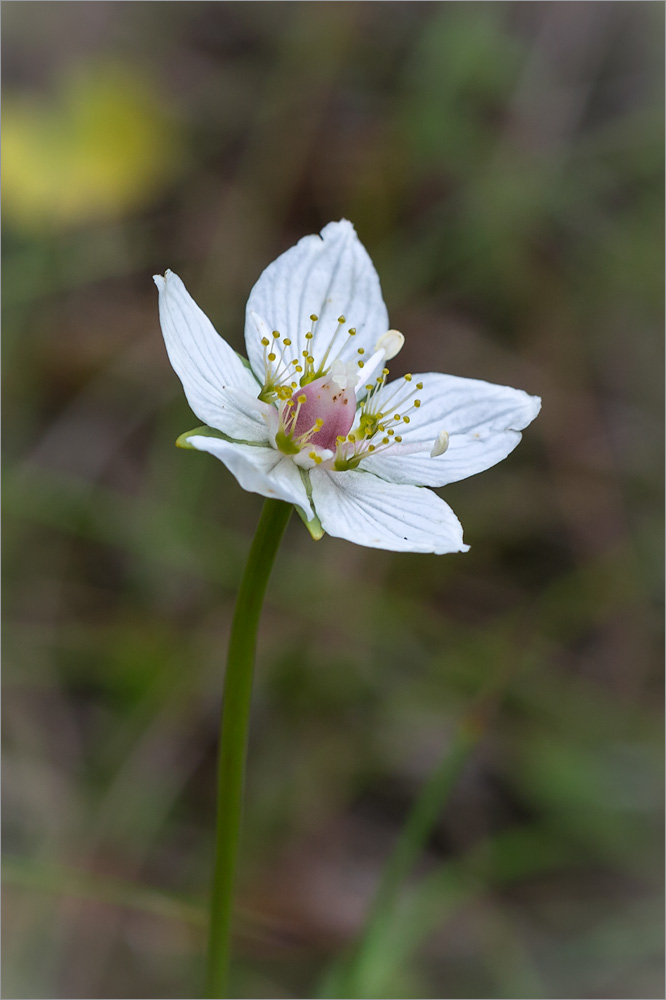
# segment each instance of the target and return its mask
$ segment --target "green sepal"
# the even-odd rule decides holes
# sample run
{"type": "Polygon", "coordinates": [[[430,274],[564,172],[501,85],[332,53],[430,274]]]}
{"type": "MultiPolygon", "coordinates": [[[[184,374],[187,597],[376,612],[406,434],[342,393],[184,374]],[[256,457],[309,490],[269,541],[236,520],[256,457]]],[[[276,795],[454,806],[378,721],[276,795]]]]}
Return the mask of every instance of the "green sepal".
{"type": "Polygon", "coordinates": [[[320,521],[316,514],[312,520],[308,521],[304,511],[299,507],[295,505],[295,508],[311,535],[313,540],[317,541],[321,539],[325,533],[320,521]]]}
{"type": "Polygon", "coordinates": [[[195,436],[201,436],[212,437],[224,440],[230,442],[234,440],[227,435],[219,431],[204,425],[183,433],[178,437],[175,443],[178,448],[193,449],[193,446],[189,443],[188,438],[195,436]]]}
{"type": "MultiPolygon", "coordinates": [[[[314,517],[309,521],[301,508],[295,505],[297,511],[303,522],[306,526],[312,537],[316,541],[320,540],[325,533],[320,521],[315,511],[314,517]]],[[[309,473],[305,470],[301,468],[299,471],[308,497],[314,510],[314,504],[312,501],[312,491],[309,473]]]]}
{"type": "Polygon", "coordinates": [[[197,436],[211,437],[223,440],[230,443],[241,444],[257,447],[264,447],[267,445],[254,441],[249,441],[233,438],[220,431],[205,425],[183,433],[176,439],[176,446],[181,448],[194,449],[188,440],[190,437],[197,436]]]}
{"type": "Polygon", "coordinates": [[[243,363],[244,367],[248,369],[253,374],[251,366],[249,360],[244,356],[238,352],[234,352],[242,363],[243,363]]]}

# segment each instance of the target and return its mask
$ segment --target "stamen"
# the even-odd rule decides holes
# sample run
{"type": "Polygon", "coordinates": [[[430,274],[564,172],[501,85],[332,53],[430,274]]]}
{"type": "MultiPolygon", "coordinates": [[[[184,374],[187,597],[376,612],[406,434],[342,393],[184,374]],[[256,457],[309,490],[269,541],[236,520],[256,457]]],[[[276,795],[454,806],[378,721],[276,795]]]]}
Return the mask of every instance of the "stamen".
{"type": "Polygon", "coordinates": [[[430,452],[431,457],[437,457],[443,454],[447,451],[449,444],[449,435],[446,430],[441,430],[430,452]]]}
{"type": "Polygon", "coordinates": [[[340,315],[338,318],[338,325],[321,360],[318,370],[319,374],[323,376],[330,353],[337,338],[342,328],[346,321],[345,315],[340,315]]]}
{"type": "Polygon", "coordinates": [[[382,351],[386,361],[393,359],[403,347],[405,338],[403,334],[396,330],[389,330],[379,338],[375,347],[375,351],[382,351]]]}
{"type": "Polygon", "coordinates": [[[285,362],[285,352],[291,345],[291,341],[288,337],[282,340],[280,332],[275,329],[272,333],[272,343],[266,335],[260,339],[263,347],[263,357],[265,373],[265,381],[259,398],[267,402],[274,401],[275,397],[284,401],[291,393],[291,389],[288,384],[289,375],[288,366],[294,362],[285,362]],[[276,350],[268,349],[277,345],[279,340],[279,354],[276,350]]]}

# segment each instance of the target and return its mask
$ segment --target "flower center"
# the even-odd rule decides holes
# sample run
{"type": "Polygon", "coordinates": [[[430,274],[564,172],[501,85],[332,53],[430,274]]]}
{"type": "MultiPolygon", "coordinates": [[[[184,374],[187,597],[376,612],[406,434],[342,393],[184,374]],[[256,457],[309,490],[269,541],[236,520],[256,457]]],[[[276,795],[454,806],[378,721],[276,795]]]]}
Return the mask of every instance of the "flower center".
{"type": "Polygon", "coordinates": [[[307,445],[335,451],[337,440],[341,437],[346,437],[355,420],[356,399],[353,387],[355,378],[343,370],[336,373],[335,365],[331,373],[308,383],[286,400],[281,409],[280,428],[276,437],[276,444],[280,450],[293,454],[307,445]]]}
{"type": "MultiPolygon", "coordinates": [[[[386,384],[389,368],[383,368],[380,375],[363,387],[359,387],[360,370],[365,366],[363,347],[358,349],[356,361],[341,362],[340,357],[345,337],[342,332],[346,322],[345,316],[338,317],[338,325],[319,360],[310,352],[318,317],[312,313],[310,330],[305,334],[305,347],[300,357],[293,357],[292,341],[273,330],[271,339],[263,336],[265,378],[259,399],[277,404],[279,415],[274,445],[285,454],[297,457],[298,465],[309,459],[316,465],[326,462],[328,468],[342,471],[357,468],[363,459],[395,445],[410,450],[422,450],[422,445],[403,445],[400,431],[410,423],[410,414],[421,406],[421,400],[417,396],[423,386],[422,382],[414,383],[412,374],[405,374],[403,382],[396,383],[392,394],[380,393],[386,384]],[[357,408],[356,389],[365,394],[357,408]]],[[[405,339],[398,331],[390,330],[380,338],[369,361],[369,371],[376,371],[378,363],[396,356],[405,339]]],[[[444,442],[443,431],[433,447],[433,455],[442,454],[448,444],[448,434],[444,442]]],[[[352,327],[347,329],[346,337],[354,337],[357,331],[352,327]]]]}
{"type": "Polygon", "coordinates": [[[334,451],[338,437],[347,435],[351,429],[356,412],[356,395],[353,388],[347,386],[348,378],[344,373],[342,376],[325,375],[304,386],[297,396],[298,409],[293,408],[293,400],[288,400],[294,410],[292,425],[292,433],[295,439],[308,433],[308,443],[334,451]]]}

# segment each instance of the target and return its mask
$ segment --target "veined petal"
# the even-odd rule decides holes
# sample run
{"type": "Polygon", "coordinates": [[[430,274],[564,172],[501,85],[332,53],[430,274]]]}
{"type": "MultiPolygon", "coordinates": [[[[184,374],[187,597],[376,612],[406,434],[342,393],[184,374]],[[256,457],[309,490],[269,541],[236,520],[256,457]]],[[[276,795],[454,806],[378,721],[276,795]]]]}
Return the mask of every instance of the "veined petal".
{"type": "Polygon", "coordinates": [[[222,461],[244,489],[269,498],[278,499],[295,504],[302,509],[308,520],[312,519],[313,513],[300,472],[291,459],[270,447],[241,444],[213,437],[195,435],[187,438],[187,444],[198,450],[210,453],[222,461]]]}
{"type": "Polygon", "coordinates": [[[343,538],[361,545],[391,550],[442,554],[469,550],[462,540],[462,528],[456,516],[448,505],[431,491],[413,486],[392,484],[362,471],[332,472],[315,468],[310,473],[313,504],[324,531],[334,536],[343,538]]]}
{"type": "Polygon", "coordinates": [[[257,325],[250,314],[257,313],[274,330],[292,341],[292,358],[302,358],[302,352],[307,348],[319,364],[338,327],[338,319],[344,315],[345,321],[333,348],[329,360],[339,355],[342,360],[357,360],[359,348],[372,354],[378,338],[388,330],[388,317],[376,271],[352,224],[346,220],[326,225],[320,234],[305,237],[266,268],[251,291],[247,306],[245,334],[248,356],[253,369],[259,379],[264,379],[263,349],[257,325]],[[304,338],[312,327],[311,314],[318,317],[311,341],[304,338]],[[346,330],[355,327],[356,335],[350,337],[346,330]]]}
{"type": "Polygon", "coordinates": [[[161,326],[170,362],[181,381],[189,404],[196,415],[208,425],[222,431],[232,437],[253,441],[266,440],[266,427],[264,417],[265,405],[257,399],[259,388],[255,379],[232,348],[218,334],[210,321],[190,296],[180,278],[169,269],[164,277],[157,275],[153,277],[159,291],[159,309],[161,326]]]}
{"type": "Polygon", "coordinates": [[[400,393],[407,395],[395,381],[384,386],[377,395],[377,408],[388,412],[408,413],[410,423],[401,423],[400,434],[406,445],[422,445],[422,451],[409,453],[391,448],[363,460],[362,468],[392,483],[444,486],[488,469],[506,457],[519,443],[522,431],[537,415],[541,406],[541,400],[520,390],[476,380],[435,373],[414,374],[408,388],[423,382],[423,387],[404,406],[400,405],[400,393]],[[436,457],[429,456],[432,446],[443,429],[449,434],[448,450],[436,457]],[[421,401],[419,408],[409,408],[415,398],[421,401]]]}

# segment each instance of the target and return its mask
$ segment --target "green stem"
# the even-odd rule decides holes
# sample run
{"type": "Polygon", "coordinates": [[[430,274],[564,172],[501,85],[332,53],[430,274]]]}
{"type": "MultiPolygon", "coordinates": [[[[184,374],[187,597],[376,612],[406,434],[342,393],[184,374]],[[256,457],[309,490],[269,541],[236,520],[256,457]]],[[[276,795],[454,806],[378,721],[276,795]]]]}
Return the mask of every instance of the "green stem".
{"type": "Polygon", "coordinates": [[[266,587],[279,545],[293,509],[292,505],[276,500],[266,500],[240,585],[231,631],[224,688],[218,763],[218,794],[214,873],[213,877],[208,950],[206,998],[224,998],[226,994],[229,963],[233,897],[241,821],[245,765],[257,631],[266,587]]]}

